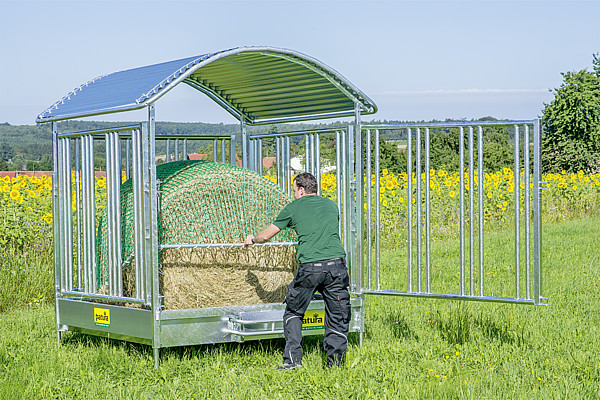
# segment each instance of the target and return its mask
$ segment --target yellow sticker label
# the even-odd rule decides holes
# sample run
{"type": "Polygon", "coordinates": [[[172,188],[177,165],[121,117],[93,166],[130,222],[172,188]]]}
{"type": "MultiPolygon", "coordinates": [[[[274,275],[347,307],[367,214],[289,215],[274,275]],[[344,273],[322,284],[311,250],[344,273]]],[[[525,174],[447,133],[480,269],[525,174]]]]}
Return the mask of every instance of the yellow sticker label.
{"type": "Polygon", "coordinates": [[[325,310],[310,310],[305,313],[304,317],[302,329],[304,330],[323,329],[324,327],[324,322],[325,310]]]}
{"type": "Polygon", "coordinates": [[[98,308],[94,308],[94,322],[96,326],[109,327],[110,327],[110,310],[108,309],[98,308]]]}

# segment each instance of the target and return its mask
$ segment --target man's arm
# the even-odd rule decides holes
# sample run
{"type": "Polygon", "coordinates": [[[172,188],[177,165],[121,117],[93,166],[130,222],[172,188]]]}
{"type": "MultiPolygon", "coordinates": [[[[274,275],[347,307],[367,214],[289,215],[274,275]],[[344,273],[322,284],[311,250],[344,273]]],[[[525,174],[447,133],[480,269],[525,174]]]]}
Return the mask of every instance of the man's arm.
{"type": "Polygon", "coordinates": [[[264,243],[269,240],[279,232],[280,232],[280,228],[273,224],[272,224],[266,228],[256,235],[257,236],[252,235],[248,235],[244,243],[245,247],[251,245],[259,243],[264,243]]]}

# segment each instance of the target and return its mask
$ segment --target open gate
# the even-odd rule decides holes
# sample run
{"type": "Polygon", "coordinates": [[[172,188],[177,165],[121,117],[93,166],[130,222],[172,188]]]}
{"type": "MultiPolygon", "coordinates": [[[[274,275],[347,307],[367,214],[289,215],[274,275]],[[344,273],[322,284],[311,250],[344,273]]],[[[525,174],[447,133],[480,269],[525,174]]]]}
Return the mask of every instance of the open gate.
{"type": "Polygon", "coordinates": [[[351,254],[352,292],[356,295],[389,295],[542,305],[541,226],[541,122],[537,119],[516,121],[458,122],[411,124],[350,126],[348,134],[350,148],[356,147],[355,180],[349,184],[356,197],[355,216],[350,205],[344,209],[354,219],[345,232],[354,239],[349,249],[351,254]],[[486,193],[484,182],[486,175],[494,172],[484,170],[483,130],[502,128],[504,134],[511,135],[514,146],[514,186],[504,196],[513,207],[512,218],[514,220],[512,282],[502,282],[503,287],[512,286],[511,293],[500,295],[486,291],[487,266],[495,261],[488,256],[484,235],[486,220],[484,204],[491,192],[486,193]],[[459,158],[457,197],[459,226],[457,256],[456,262],[436,267],[455,272],[453,289],[446,284],[443,289],[437,288],[433,279],[434,267],[431,260],[437,255],[432,250],[431,220],[433,211],[431,201],[432,187],[430,163],[430,140],[432,133],[442,130],[458,136],[459,158]],[[405,265],[394,265],[393,274],[405,274],[404,285],[382,286],[381,242],[380,155],[381,133],[389,130],[401,131],[406,138],[406,186],[402,194],[407,199],[404,224],[396,227],[403,232],[403,246],[406,250],[405,265]],[[357,132],[355,143],[352,142],[354,128],[357,132]]]}

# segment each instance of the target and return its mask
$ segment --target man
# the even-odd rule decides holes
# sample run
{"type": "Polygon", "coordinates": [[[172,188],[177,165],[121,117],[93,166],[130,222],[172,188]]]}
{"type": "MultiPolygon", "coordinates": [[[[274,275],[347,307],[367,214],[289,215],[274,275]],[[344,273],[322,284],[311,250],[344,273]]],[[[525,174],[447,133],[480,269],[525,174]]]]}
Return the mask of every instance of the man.
{"type": "Polygon", "coordinates": [[[333,201],[317,195],[318,184],[315,177],[308,173],[301,173],[293,180],[293,187],[295,200],[282,210],[271,225],[256,235],[248,235],[245,241],[246,246],[258,243],[265,243],[281,230],[289,227],[295,230],[298,236],[298,244],[297,257],[300,264],[295,276],[289,286],[285,300],[286,308],[283,318],[286,343],[283,358],[283,364],[277,370],[291,369],[302,367],[302,326],[304,314],[316,290],[323,295],[325,306],[325,321],[324,348],[327,354],[327,366],[342,366],[345,359],[351,309],[348,289],[349,281],[345,258],[346,255],[338,233],[339,213],[337,206],[333,201]]]}

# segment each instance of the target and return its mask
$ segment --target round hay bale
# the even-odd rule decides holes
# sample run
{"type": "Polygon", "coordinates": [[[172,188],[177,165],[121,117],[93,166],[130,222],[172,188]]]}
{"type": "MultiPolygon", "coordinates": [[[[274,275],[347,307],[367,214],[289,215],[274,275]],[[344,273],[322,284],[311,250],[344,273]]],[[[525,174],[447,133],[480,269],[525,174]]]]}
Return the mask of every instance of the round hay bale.
{"type": "MultiPolygon", "coordinates": [[[[247,234],[255,234],[270,224],[282,208],[292,200],[280,188],[267,179],[249,170],[226,164],[204,161],[179,161],[156,166],[160,192],[159,201],[158,230],[160,244],[237,243],[243,242],[247,234]]],[[[289,283],[297,267],[295,247],[277,247],[169,249],[162,250],[159,255],[159,287],[165,309],[201,308],[279,302],[283,300],[289,283]]],[[[122,248],[122,259],[127,259],[134,251],[132,181],[128,180],[121,186],[122,248]]],[[[97,238],[98,278],[99,286],[107,282],[107,250],[106,211],[100,219],[97,238]]],[[[135,261],[123,271],[124,296],[134,295],[135,261]]],[[[296,234],[288,229],[277,234],[271,241],[277,242],[297,241],[296,234]]]]}

